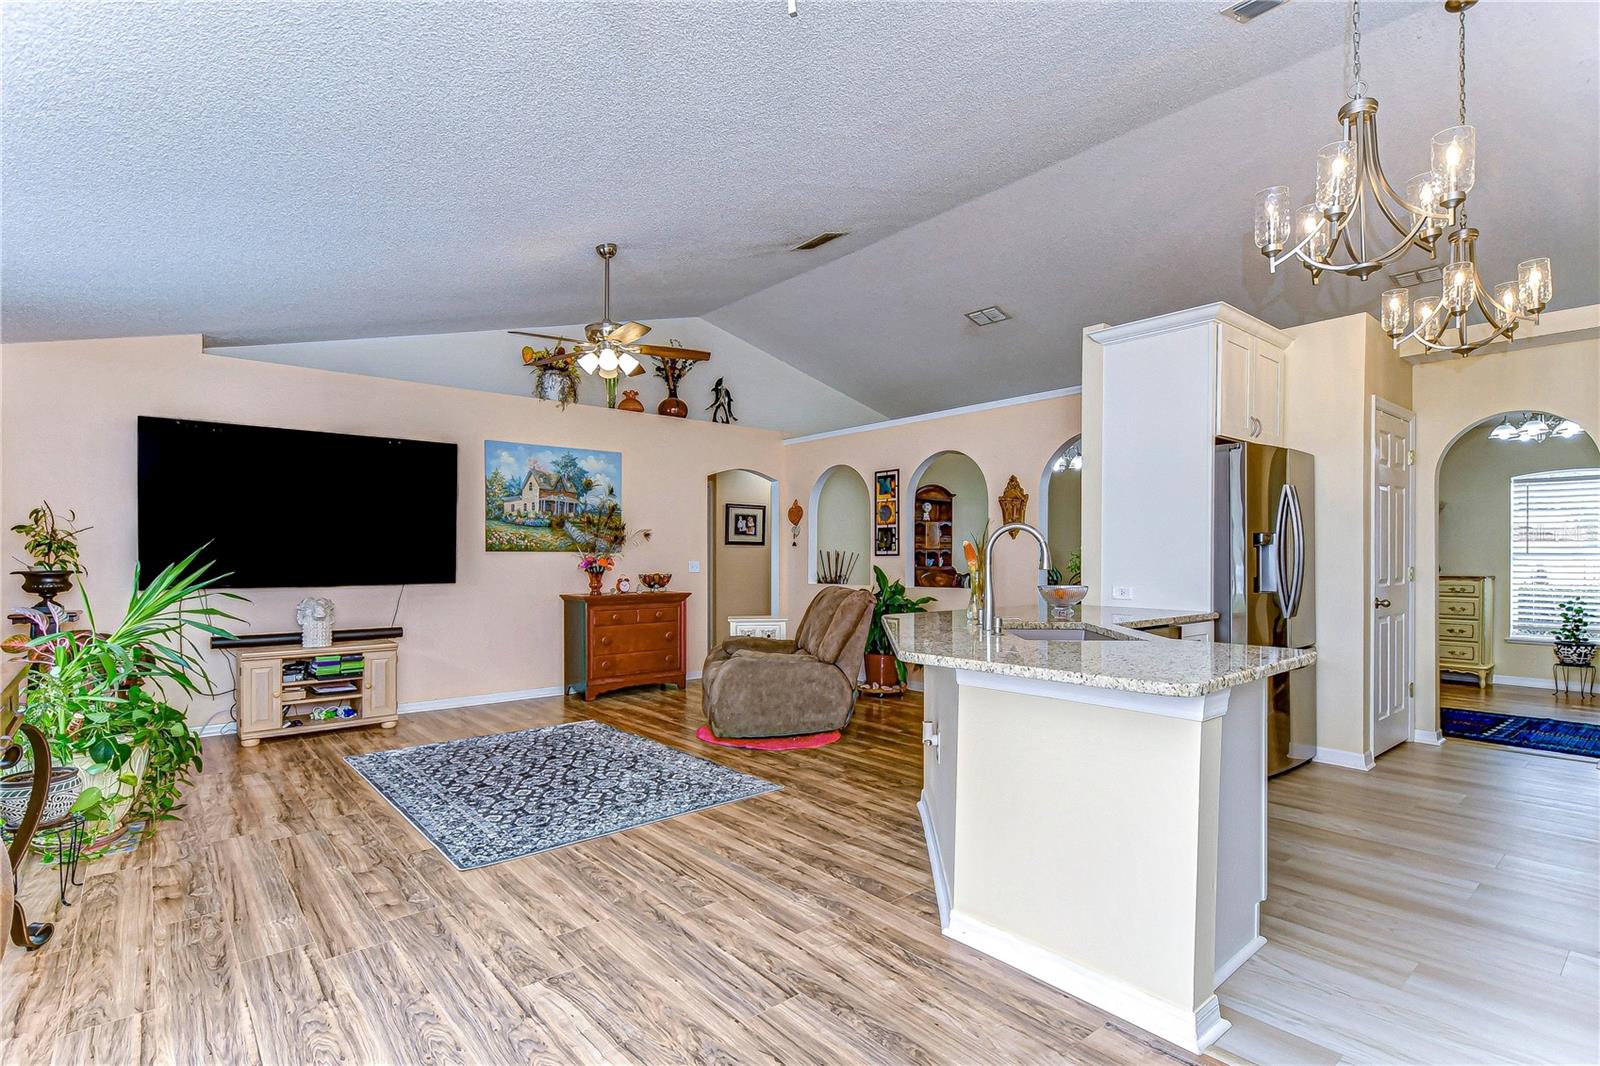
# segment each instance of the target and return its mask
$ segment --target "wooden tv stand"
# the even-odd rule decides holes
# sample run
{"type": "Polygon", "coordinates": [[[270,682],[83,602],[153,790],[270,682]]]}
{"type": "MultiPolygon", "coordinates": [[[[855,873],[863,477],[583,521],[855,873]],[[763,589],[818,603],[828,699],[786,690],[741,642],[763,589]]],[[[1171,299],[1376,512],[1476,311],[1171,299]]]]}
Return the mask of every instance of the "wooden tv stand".
{"type": "Polygon", "coordinates": [[[306,648],[298,643],[238,648],[235,687],[238,712],[238,731],[240,746],[255,747],[263,738],[296,736],[317,732],[376,724],[388,730],[397,726],[397,640],[340,641],[324,648],[306,648]],[[361,673],[325,678],[285,681],[285,668],[323,656],[363,656],[361,673]],[[357,711],[355,717],[317,721],[309,717],[317,708],[348,705],[357,711]],[[335,692],[326,690],[353,683],[353,691],[335,692]]]}

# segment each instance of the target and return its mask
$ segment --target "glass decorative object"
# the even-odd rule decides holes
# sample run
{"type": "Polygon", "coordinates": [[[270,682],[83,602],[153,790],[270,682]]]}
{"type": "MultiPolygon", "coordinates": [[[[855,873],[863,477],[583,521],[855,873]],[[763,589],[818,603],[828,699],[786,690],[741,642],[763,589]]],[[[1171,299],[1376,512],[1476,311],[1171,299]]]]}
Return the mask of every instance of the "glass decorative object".
{"type": "Polygon", "coordinates": [[[331,636],[334,618],[334,606],[331,600],[319,597],[306,597],[299,602],[296,609],[296,620],[302,631],[302,646],[308,648],[319,648],[331,646],[333,642],[331,636]]]}

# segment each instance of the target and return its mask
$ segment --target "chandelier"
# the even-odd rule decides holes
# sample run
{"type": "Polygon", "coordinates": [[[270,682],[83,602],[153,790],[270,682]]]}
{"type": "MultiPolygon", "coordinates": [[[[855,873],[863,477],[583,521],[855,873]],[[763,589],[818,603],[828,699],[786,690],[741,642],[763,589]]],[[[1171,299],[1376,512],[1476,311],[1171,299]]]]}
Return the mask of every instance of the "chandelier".
{"type": "Polygon", "coordinates": [[[1498,286],[1492,296],[1479,275],[1475,246],[1480,231],[1467,225],[1465,202],[1475,180],[1475,129],[1466,122],[1466,12],[1477,0],[1445,0],[1446,10],[1458,16],[1458,124],[1434,134],[1431,144],[1431,169],[1411,177],[1402,196],[1384,173],[1378,153],[1377,99],[1366,95],[1361,78],[1359,0],[1351,0],[1349,29],[1352,69],[1348,101],[1337,112],[1344,136],[1319,150],[1312,199],[1293,209],[1288,186],[1274,186],[1256,194],[1253,239],[1272,269],[1296,258],[1310,271],[1314,285],[1324,272],[1364,279],[1415,247],[1436,259],[1441,236],[1450,245],[1440,294],[1411,301],[1408,288],[1389,289],[1381,297],[1380,320],[1396,349],[1413,338],[1426,349],[1466,355],[1513,332],[1524,318],[1537,318],[1552,296],[1550,261],[1541,257],[1520,263],[1517,280],[1498,286]],[[1469,343],[1468,316],[1475,307],[1491,328],[1489,334],[1469,343]],[[1386,223],[1397,239],[1387,248],[1377,248],[1386,223]]]}
{"type": "Polygon", "coordinates": [[[1569,440],[1584,432],[1583,427],[1573,420],[1545,413],[1527,412],[1523,421],[1515,424],[1508,414],[1488,434],[1491,439],[1504,442],[1539,443],[1554,439],[1569,440]]]}

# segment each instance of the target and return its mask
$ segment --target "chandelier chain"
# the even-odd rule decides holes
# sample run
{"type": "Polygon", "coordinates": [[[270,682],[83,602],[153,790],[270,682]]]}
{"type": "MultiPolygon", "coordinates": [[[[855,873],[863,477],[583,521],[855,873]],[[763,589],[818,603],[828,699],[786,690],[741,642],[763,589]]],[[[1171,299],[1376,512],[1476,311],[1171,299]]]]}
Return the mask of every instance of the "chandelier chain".
{"type": "Polygon", "coordinates": [[[1352,78],[1349,90],[1351,99],[1356,99],[1364,95],[1365,89],[1361,75],[1361,59],[1360,54],[1361,36],[1359,19],[1360,15],[1360,0],[1350,0],[1350,34],[1351,42],[1352,78]]]}
{"type": "Polygon", "coordinates": [[[1467,82],[1466,63],[1466,10],[1464,7],[1459,13],[1458,48],[1458,102],[1459,124],[1465,126],[1467,122],[1466,87],[1467,82]]]}

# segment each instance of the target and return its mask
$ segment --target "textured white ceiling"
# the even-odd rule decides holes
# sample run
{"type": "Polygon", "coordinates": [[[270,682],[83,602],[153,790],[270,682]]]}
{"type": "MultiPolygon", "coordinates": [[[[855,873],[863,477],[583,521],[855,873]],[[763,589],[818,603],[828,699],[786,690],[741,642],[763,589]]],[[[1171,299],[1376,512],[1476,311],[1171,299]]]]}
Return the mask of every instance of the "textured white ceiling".
{"type": "MultiPolygon", "coordinates": [[[[213,344],[429,333],[592,318],[599,287],[593,243],[617,240],[617,310],[628,317],[697,315],[722,306],[1278,66],[1304,48],[1336,45],[1343,6],[1299,1],[1243,28],[1217,15],[1221,3],[904,3],[804,0],[800,19],[785,17],[783,0],[661,3],[29,3],[4,6],[0,329],[8,340],[203,332],[213,344]],[[786,249],[825,228],[849,228],[851,236],[810,254],[786,249]]],[[[1173,160],[1171,192],[1192,207],[1221,203],[1231,218],[1252,189],[1207,189],[1202,159],[1173,160]]],[[[1130,272],[1153,256],[1128,238],[1160,221],[1145,211],[1118,220],[1124,254],[1094,270],[1130,272]]],[[[1368,3],[1372,26],[1404,13],[1405,5],[1368,3]]],[[[791,311],[826,320],[840,315],[831,301],[791,311]]],[[[884,302],[872,311],[887,322],[911,310],[884,302]]],[[[813,353],[821,361],[848,355],[826,340],[813,353]]],[[[1282,160],[1299,144],[1260,145],[1282,160]]],[[[957,261],[970,250],[960,244],[940,253],[957,261]]]]}
{"type": "MultiPolygon", "coordinates": [[[[1192,105],[818,268],[711,313],[711,321],[891,417],[1081,382],[1081,330],[1098,322],[1121,322],[1223,299],[1280,326],[1376,309],[1380,292],[1394,283],[1381,273],[1363,283],[1330,277],[1314,288],[1301,267],[1270,275],[1249,234],[1251,199],[1256,189],[1287,182],[1297,200],[1308,197],[1317,149],[1338,136],[1342,49],[1309,58],[1192,105]],[[982,328],[969,324],[961,312],[992,304],[1004,306],[1014,320],[982,328]]],[[[1479,259],[1489,284],[1515,279],[1517,261],[1544,254],[1552,259],[1558,307],[1600,304],[1600,5],[1484,3],[1470,13],[1469,119],[1478,129],[1477,185],[1469,197],[1470,219],[1482,229],[1479,259]]],[[[1455,21],[1430,4],[1417,14],[1364,33],[1363,64],[1368,90],[1380,99],[1383,154],[1390,178],[1402,182],[1426,168],[1431,133],[1456,122],[1455,21]]],[[[1301,5],[1292,4],[1260,19],[1259,26],[1301,5]]],[[[1406,265],[1428,263],[1415,252],[1406,265]]]]}

